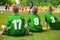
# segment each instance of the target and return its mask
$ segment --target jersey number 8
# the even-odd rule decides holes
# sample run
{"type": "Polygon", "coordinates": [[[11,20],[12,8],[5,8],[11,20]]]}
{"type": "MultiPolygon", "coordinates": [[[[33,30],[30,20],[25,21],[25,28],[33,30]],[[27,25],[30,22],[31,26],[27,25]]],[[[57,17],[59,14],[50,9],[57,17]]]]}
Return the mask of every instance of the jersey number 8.
{"type": "Polygon", "coordinates": [[[21,26],[22,20],[13,20],[12,22],[14,25],[15,30],[20,29],[21,29],[21,26]],[[18,28],[17,26],[18,23],[18,28]]]}

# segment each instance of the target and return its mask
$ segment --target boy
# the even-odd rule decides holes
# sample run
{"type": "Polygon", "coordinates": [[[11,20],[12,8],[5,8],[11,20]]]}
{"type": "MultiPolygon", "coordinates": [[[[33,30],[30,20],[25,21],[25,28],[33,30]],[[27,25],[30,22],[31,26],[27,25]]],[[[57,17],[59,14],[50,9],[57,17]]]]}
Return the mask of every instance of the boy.
{"type": "Polygon", "coordinates": [[[27,23],[26,25],[29,26],[29,30],[32,32],[38,32],[42,31],[42,27],[40,23],[41,22],[40,18],[41,17],[37,15],[38,10],[37,7],[32,7],[32,14],[30,14],[28,18],[27,23]]]}
{"type": "Polygon", "coordinates": [[[0,32],[0,34],[13,35],[13,36],[16,35],[22,35],[20,34],[24,35],[26,32],[28,35],[28,30],[26,26],[23,25],[25,25],[25,21],[23,17],[24,16],[18,15],[19,9],[20,8],[16,5],[13,5],[12,8],[13,15],[12,15],[9,17],[8,18],[5,24],[5,25],[0,26],[2,27],[2,32],[0,32]],[[7,28],[8,27],[10,28],[7,28]]]}
{"type": "Polygon", "coordinates": [[[52,7],[49,6],[47,9],[48,12],[44,13],[45,15],[44,14],[45,18],[45,24],[46,24],[45,28],[42,29],[47,30],[48,30],[48,23],[50,27],[50,29],[55,30],[60,30],[60,22],[52,13],[52,7]]]}

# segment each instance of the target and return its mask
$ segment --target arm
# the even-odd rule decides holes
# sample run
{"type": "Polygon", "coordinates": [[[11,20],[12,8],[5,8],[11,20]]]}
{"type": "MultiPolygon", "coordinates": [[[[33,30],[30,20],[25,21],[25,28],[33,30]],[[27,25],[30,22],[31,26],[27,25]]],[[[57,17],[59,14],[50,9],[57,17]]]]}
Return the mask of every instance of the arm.
{"type": "Polygon", "coordinates": [[[45,22],[45,28],[44,26],[43,30],[48,30],[48,22],[45,22]]]}
{"type": "Polygon", "coordinates": [[[29,34],[28,23],[26,23],[24,27],[26,30],[26,34],[29,34]]]}
{"type": "Polygon", "coordinates": [[[1,30],[0,35],[4,34],[5,31],[7,27],[5,25],[1,25],[2,31],[1,30]]]}
{"type": "Polygon", "coordinates": [[[43,30],[48,30],[48,22],[46,16],[45,17],[45,28],[44,26],[43,30]]]}
{"type": "Polygon", "coordinates": [[[27,31],[26,32],[28,35],[29,33],[29,29],[28,28],[30,20],[30,17],[29,17],[26,24],[24,25],[26,26],[24,26],[27,31]]]}
{"type": "Polygon", "coordinates": [[[26,31],[26,34],[29,34],[28,24],[25,22],[24,17],[23,19],[24,27],[26,31]],[[25,25],[25,23],[26,23],[26,24],[25,25]]]}
{"type": "Polygon", "coordinates": [[[9,19],[8,19],[5,24],[6,25],[1,25],[2,31],[1,30],[0,35],[3,34],[4,34],[4,33],[6,29],[10,24],[10,23],[9,19]]]}

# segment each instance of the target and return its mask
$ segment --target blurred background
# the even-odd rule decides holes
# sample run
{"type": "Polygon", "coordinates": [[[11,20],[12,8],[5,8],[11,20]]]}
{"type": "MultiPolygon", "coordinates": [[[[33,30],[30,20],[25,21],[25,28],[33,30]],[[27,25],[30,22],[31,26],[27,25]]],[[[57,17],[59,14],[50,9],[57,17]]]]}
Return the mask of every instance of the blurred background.
{"type": "MultiPolygon", "coordinates": [[[[37,6],[39,10],[46,10],[47,6],[52,6],[53,8],[53,10],[58,11],[60,10],[60,0],[3,0],[5,1],[1,0],[0,1],[0,8],[1,10],[1,6],[5,6],[8,4],[8,10],[10,6],[14,4],[18,4],[19,5],[21,10],[27,10],[27,9],[30,5],[30,3],[33,3],[33,6],[37,6]]],[[[5,7],[3,7],[3,8],[4,8],[5,7]]]]}

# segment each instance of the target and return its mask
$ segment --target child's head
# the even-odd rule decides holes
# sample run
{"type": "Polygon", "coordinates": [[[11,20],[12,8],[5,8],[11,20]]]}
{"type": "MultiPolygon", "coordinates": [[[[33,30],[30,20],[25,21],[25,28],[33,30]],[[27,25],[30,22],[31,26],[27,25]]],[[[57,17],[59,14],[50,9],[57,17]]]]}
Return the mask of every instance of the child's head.
{"type": "Polygon", "coordinates": [[[34,6],[32,9],[32,13],[37,14],[38,10],[38,8],[34,6]]]}
{"type": "Polygon", "coordinates": [[[52,12],[52,7],[50,5],[47,9],[48,12],[52,12]]]}
{"type": "Polygon", "coordinates": [[[17,5],[13,5],[12,8],[12,12],[14,13],[18,13],[19,11],[19,6],[17,5]]]}

